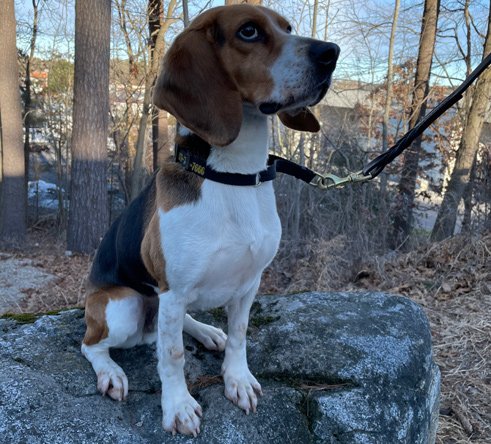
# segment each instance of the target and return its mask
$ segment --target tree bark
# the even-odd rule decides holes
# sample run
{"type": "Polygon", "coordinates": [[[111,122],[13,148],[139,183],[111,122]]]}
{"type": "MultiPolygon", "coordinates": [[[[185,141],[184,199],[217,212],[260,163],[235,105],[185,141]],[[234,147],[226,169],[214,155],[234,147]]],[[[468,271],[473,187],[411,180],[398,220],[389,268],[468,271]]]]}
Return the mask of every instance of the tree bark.
{"type": "MultiPolygon", "coordinates": [[[[388,148],[388,132],[390,117],[390,111],[392,106],[393,90],[393,56],[396,32],[400,6],[400,0],[395,0],[394,10],[390,36],[389,41],[389,45],[387,75],[387,88],[382,127],[382,152],[386,152],[388,148]]],[[[383,194],[385,194],[387,183],[387,177],[385,173],[382,173],[381,178],[381,189],[383,194]]]]}
{"type": "Polygon", "coordinates": [[[472,227],[472,216],[473,204],[472,200],[474,192],[474,185],[476,176],[477,160],[477,154],[473,160],[468,183],[465,188],[462,198],[464,203],[464,212],[461,229],[462,233],[470,234],[472,227]]]}
{"type": "MultiPolygon", "coordinates": [[[[170,153],[170,148],[171,144],[169,139],[168,122],[168,113],[153,106],[152,109],[152,130],[153,170],[155,171],[167,158],[170,153]]],[[[156,56],[158,61],[163,55],[164,47],[160,47],[160,54],[155,52],[158,48],[157,41],[157,37],[164,20],[163,15],[163,7],[162,0],[149,0],[148,6],[149,28],[152,56],[152,65],[156,56]]],[[[185,3],[187,3],[183,1],[183,10],[185,3]]]]}
{"type": "Polygon", "coordinates": [[[109,68],[110,46],[111,0],[76,0],[75,38],[75,71],[72,143],[72,165],[70,210],[67,237],[69,250],[91,254],[97,247],[108,226],[107,167],[107,145],[109,114],[109,68]]]}
{"type": "MultiPolygon", "coordinates": [[[[459,203],[463,196],[466,188],[468,186],[472,167],[479,145],[479,141],[486,114],[490,108],[491,98],[491,69],[487,69],[480,77],[474,89],[469,113],[465,123],[453,170],[431,234],[431,240],[436,241],[442,240],[453,235],[456,223],[459,203]]],[[[491,11],[488,18],[488,27],[484,47],[483,58],[491,53],[491,11]]]]}
{"type": "Polygon", "coordinates": [[[125,42],[128,58],[129,72],[130,82],[136,77],[138,72],[138,68],[136,64],[136,59],[135,54],[133,50],[132,42],[128,31],[127,20],[127,13],[126,0],[121,0],[114,2],[118,13],[119,23],[125,42]]]}
{"type": "Polygon", "coordinates": [[[184,29],[185,28],[187,28],[189,24],[190,21],[189,16],[189,9],[188,0],[182,0],[183,16],[184,29]]]}
{"type": "Polygon", "coordinates": [[[0,241],[8,243],[22,243],[25,238],[27,227],[27,200],[25,178],[25,160],[23,140],[21,101],[19,85],[19,73],[16,43],[16,25],[14,5],[14,0],[0,0],[0,130],[2,154],[2,181],[0,201],[0,241]]]}
{"type": "Polygon", "coordinates": [[[319,4],[318,0],[314,0],[313,11],[312,21],[311,38],[315,39],[317,34],[317,24],[318,10],[319,4]]]}
{"type": "Polygon", "coordinates": [[[35,50],[38,26],[38,6],[39,0],[32,0],[33,12],[33,21],[30,45],[29,53],[26,62],[24,111],[24,140],[25,162],[25,179],[27,184],[29,179],[30,153],[30,131],[33,107],[32,104],[32,85],[30,72],[35,50]]]}
{"type": "MultiPolygon", "coordinates": [[[[411,114],[409,129],[413,128],[424,116],[426,112],[426,99],[429,89],[429,80],[435,44],[438,16],[440,4],[440,0],[425,0],[424,10],[417,63],[414,90],[412,99],[411,114]]],[[[420,136],[405,152],[394,212],[390,241],[391,247],[395,249],[401,247],[409,237],[412,223],[412,210],[414,203],[417,173],[422,140],[420,136]]]]}
{"type": "MultiPolygon", "coordinates": [[[[155,36],[151,36],[149,43],[149,50],[150,54],[149,61],[149,66],[146,74],[144,100],[142,114],[138,131],[136,150],[136,154],[133,167],[133,173],[131,183],[131,198],[134,199],[139,193],[144,186],[147,173],[144,164],[146,146],[145,142],[148,123],[148,119],[151,113],[151,93],[158,71],[161,57],[163,56],[165,45],[165,35],[169,27],[175,20],[171,18],[176,7],[177,0],[170,0],[165,14],[166,18],[161,21],[155,36]]],[[[149,0],[148,6],[149,10],[157,0],[149,0]]]]}
{"type": "Polygon", "coordinates": [[[324,41],[327,41],[328,34],[329,28],[329,15],[331,0],[327,0],[327,2],[325,8],[325,16],[324,35],[324,41]]]}

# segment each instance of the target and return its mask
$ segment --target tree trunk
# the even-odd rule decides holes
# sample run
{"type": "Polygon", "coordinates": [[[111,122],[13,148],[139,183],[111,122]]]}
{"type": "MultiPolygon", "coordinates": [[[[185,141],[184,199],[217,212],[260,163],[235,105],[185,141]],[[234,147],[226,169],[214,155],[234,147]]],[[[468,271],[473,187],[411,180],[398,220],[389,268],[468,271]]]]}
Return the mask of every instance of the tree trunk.
{"type": "Polygon", "coordinates": [[[149,114],[150,116],[150,107],[151,97],[150,88],[146,84],[145,89],[142,113],[139,124],[136,146],[136,150],[131,181],[131,200],[135,199],[143,188],[144,187],[147,175],[147,171],[144,164],[144,160],[146,156],[146,136],[149,114]]]}
{"type": "MultiPolygon", "coordinates": [[[[388,148],[388,132],[390,117],[390,111],[392,106],[393,90],[393,57],[395,38],[400,6],[400,0],[395,0],[394,12],[389,41],[388,63],[387,74],[387,88],[382,127],[382,152],[386,152],[388,148]]],[[[381,173],[381,189],[384,195],[386,191],[387,181],[387,177],[385,173],[381,173]]]]}
{"type": "Polygon", "coordinates": [[[168,118],[168,114],[166,111],[160,110],[153,106],[152,121],[153,154],[153,168],[155,170],[166,161],[171,153],[171,141],[169,137],[168,118]]]}
{"type": "MultiPolygon", "coordinates": [[[[435,43],[440,0],[425,0],[424,10],[416,70],[415,83],[412,101],[409,129],[413,128],[424,116],[426,111],[426,99],[429,89],[429,80],[435,43]]],[[[422,140],[420,135],[405,152],[403,164],[394,211],[392,230],[390,238],[391,247],[395,249],[403,245],[409,237],[412,223],[412,210],[414,203],[417,173],[422,140]]]]}
{"type": "MultiPolygon", "coordinates": [[[[491,69],[487,69],[480,77],[474,89],[469,113],[463,131],[454,167],[431,235],[433,241],[442,240],[453,235],[457,218],[459,203],[469,182],[472,165],[478,149],[481,132],[486,114],[490,108],[491,98],[491,69]]],[[[491,11],[488,20],[488,27],[484,47],[483,58],[491,52],[491,11]]]]}
{"type": "Polygon", "coordinates": [[[325,8],[325,16],[324,35],[324,41],[327,41],[329,28],[329,15],[331,0],[327,0],[327,2],[325,8]]]}
{"type": "Polygon", "coordinates": [[[319,4],[318,0],[314,0],[313,11],[312,22],[311,37],[314,39],[318,38],[317,37],[317,26],[318,8],[319,4]]]}
{"type": "Polygon", "coordinates": [[[189,9],[188,0],[182,0],[183,16],[184,29],[185,28],[187,28],[189,24],[190,20],[189,19],[189,9]]]}
{"type": "Polygon", "coordinates": [[[72,148],[72,165],[70,211],[67,237],[69,250],[91,254],[97,247],[108,226],[107,167],[107,146],[109,111],[109,68],[110,46],[111,0],[76,0],[75,38],[75,67],[72,148]]]}
{"type": "Polygon", "coordinates": [[[473,160],[469,178],[469,181],[466,186],[462,197],[464,204],[464,214],[461,229],[462,233],[470,233],[472,229],[472,214],[473,204],[472,200],[474,192],[474,185],[476,177],[477,159],[477,154],[473,160]]]}
{"type": "Polygon", "coordinates": [[[25,178],[25,160],[23,142],[21,103],[19,84],[19,75],[16,42],[16,25],[14,5],[14,0],[0,0],[0,123],[0,127],[2,155],[2,183],[0,201],[0,241],[10,243],[22,243],[25,238],[27,226],[26,217],[27,200],[25,178]]]}
{"type": "MultiPolygon", "coordinates": [[[[153,170],[156,170],[167,158],[170,152],[170,145],[168,126],[168,115],[166,111],[159,109],[153,105],[152,112],[152,148],[153,170]]],[[[149,0],[148,6],[149,28],[151,48],[152,65],[156,57],[158,62],[163,55],[164,48],[162,45],[158,54],[155,49],[158,49],[157,40],[158,33],[163,21],[163,6],[161,0],[149,0]]],[[[185,1],[183,3],[183,9],[186,10],[185,1]]]]}
{"type": "Polygon", "coordinates": [[[138,70],[135,55],[133,50],[132,43],[128,30],[127,21],[127,13],[126,0],[121,0],[114,2],[118,13],[119,25],[124,37],[128,58],[129,72],[130,81],[137,77],[138,70]]]}
{"type": "MultiPolygon", "coordinates": [[[[158,0],[148,0],[149,26],[150,32],[155,31],[150,37],[149,42],[149,66],[146,74],[144,99],[143,108],[137,139],[136,154],[133,167],[133,174],[131,184],[131,198],[134,199],[139,193],[144,186],[147,173],[144,163],[146,148],[146,133],[148,122],[148,118],[151,113],[151,92],[158,72],[160,61],[163,55],[165,46],[165,35],[169,27],[175,20],[173,17],[177,0],[171,0],[168,5],[166,13],[162,13],[166,18],[159,17],[160,25],[156,28],[150,25],[151,15],[157,6],[158,0]]],[[[152,20],[156,19],[153,16],[152,20]]]]}
{"type": "Polygon", "coordinates": [[[38,26],[38,0],[32,0],[33,10],[33,25],[32,29],[29,54],[26,63],[25,86],[24,115],[24,140],[25,162],[25,169],[26,185],[29,179],[30,151],[30,131],[33,107],[32,104],[32,88],[30,71],[32,60],[33,62],[38,26]]]}

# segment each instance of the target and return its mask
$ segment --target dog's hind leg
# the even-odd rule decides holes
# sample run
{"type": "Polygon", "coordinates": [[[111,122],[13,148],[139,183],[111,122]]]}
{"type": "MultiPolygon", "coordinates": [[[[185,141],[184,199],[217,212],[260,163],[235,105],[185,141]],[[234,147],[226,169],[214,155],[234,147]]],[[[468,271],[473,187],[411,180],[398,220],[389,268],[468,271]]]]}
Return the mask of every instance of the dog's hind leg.
{"type": "Polygon", "coordinates": [[[111,358],[109,354],[109,348],[128,348],[143,342],[144,335],[146,311],[143,296],[131,289],[122,287],[114,287],[105,289],[100,289],[87,296],[85,316],[87,328],[81,349],[83,354],[90,362],[97,376],[97,388],[104,395],[109,395],[113,400],[123,401],[128,395],[128,380],[123,370],[111,358]]]}
{"type": "Polygon", "coordinates": [[[206,348],[210,350],[223,351],[225,348],[227,336],[222,329],[197,321],[188,314],[185,315],[184,326],[183,330],[198,341],[203,344],[206,348]]]}

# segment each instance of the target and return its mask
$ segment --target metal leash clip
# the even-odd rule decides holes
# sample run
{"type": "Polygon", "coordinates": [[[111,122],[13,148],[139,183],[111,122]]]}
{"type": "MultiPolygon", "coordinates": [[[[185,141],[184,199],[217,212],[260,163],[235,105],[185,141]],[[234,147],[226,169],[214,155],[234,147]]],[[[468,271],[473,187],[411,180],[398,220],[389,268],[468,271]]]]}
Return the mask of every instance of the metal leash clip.
{"type": "Polygon", "coordinates": [[[371,174],[367,175],[363,175],[363,170],[352,173],[344,177],[340,177],[335,175],[331,173],[324,175],[317,173],[316,174],[309,184],[320,189],[326,190],[331,188],[342,187],[347,184],[350,183],[364,182],[372,179],[371,174]]]}

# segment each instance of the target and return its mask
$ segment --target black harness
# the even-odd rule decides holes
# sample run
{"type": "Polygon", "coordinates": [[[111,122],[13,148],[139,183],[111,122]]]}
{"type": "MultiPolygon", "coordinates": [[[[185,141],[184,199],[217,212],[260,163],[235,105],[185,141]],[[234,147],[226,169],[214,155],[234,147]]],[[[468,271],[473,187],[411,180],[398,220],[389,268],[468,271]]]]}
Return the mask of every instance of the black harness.
{"type": "Polygon", "coordinates": [[[308,168],[297,164],[293,162],[275,155],[269,155],[266,168],[258,173],[252,174],[231,173],[221,172],[215,170],[207,165],[207,159],[193,154],[188,150],[179,145],[176,145],[176,161],[184,167],[184,169],[195,174],[212,181],[235,186],[257,186],[264,182],[275,180],[277,172],[290,175],[310,184],[317,174],[308,168]]]}

